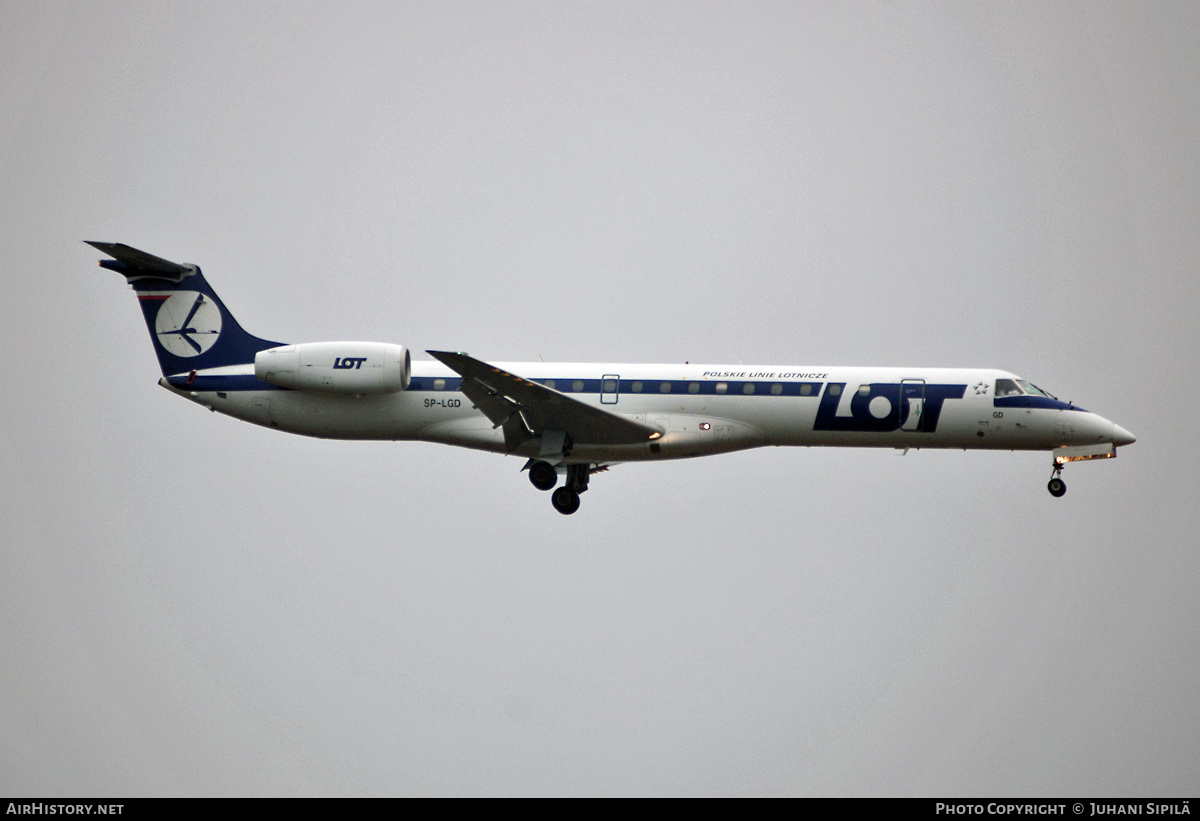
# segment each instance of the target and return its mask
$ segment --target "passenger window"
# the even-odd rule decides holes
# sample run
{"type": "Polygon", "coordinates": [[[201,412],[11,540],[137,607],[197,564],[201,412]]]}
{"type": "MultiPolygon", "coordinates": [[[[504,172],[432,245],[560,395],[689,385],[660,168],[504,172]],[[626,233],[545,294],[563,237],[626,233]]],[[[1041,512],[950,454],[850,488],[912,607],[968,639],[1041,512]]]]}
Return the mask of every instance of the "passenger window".
{"type": "Polygon", "coordinates": [[[728,389],[728,383],[721,382],[716,384],[715,389],[715,394],[726,394],[728,389]]]}
{"type": "Polygon", "coordinates": [[[665,381],[661,383],[659,388],[660,393],[671,393],[671,382],[665,381]]]}
{"type": "Polygon", "coordinates": [[[688,384],[688,392],[691,394],[697,394],[700,388],[699,383],[693,382],[688,384]]]}
{"type": "Polygon", "coordinates": [[[556,389],[556,381],[553,379],[547,379],[544,383],[546,387],[552,389],[556,389]]]}
{"type": "Polygon", "coordinates": [[[800,394],[804,396],[809,396],[812,392],[812,386],[808,383],[800,385],[800,394]]]}
{"type": "Polygon", "coordinates": [[[615,393],[617,390],[617,381],[609,379],[610,380],[604,380],[602,390],[606,393],[615,393]]]}
{"type": "Polygon", "coordinates": [[[445,389],[446,383],[445,379],[441,378],[434,379],[433,386],[434,390],[440,391],[445,389]]]}
{"type": "Polygon", "coordinates": [[[631,383],[630,389],[634,393],[638,393],[642,392],[643,388],[643,383],[640,381],[635,381],[631,383]]]}
{"type": "Polygon", "coordinates": [[[584,382],[581,380],[575,380],[572,384],[572,390],[576,392],[581,392],[584,387],[584,382]]]}
{"type": "Polygon", "coordinates": [[[865,396],[869,395],[871,390],[870,385],[863,384],[859,387],[857,392],[861,396],[865,396]]]}
{"type": "Polygon", "coordinates": [[[842,386],[837,384],[830,384],[827,389],[827,395],[838,396],[842,393],[842,386]]]}
{"type": "Polygon", "coordinates": [[[771,386],[770,391],[772,395],[776,395],[777,396],[782,394],[783,388],[782,384],[776,383],[771,386]]]}
{"type": "Polygon", "coordinates": [[[743,393],[747,395],[752,395],[755,391],[755,384],[751,382],[746,382],[743,387],[743,393]]]}
{"type": "Polygon", "coordinates": [[[1021,395],[1022,391],[1014,381],[1010,379],[998,379],[995,385],[994,396],[998,398],[1004,397],[1021,395]]]}

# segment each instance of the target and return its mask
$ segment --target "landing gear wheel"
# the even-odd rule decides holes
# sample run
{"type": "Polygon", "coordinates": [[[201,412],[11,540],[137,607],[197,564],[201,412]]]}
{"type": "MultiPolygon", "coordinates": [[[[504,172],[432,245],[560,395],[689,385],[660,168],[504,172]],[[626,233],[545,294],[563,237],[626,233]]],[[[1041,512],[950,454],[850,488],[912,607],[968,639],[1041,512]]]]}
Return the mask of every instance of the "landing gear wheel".
{"type": "Polygon", "coordinates": [[[568,487],[560,487],[552,494],[552,503],[555,509],[560,513],[564,515],[569,515],[574,513],[579,509],[580,503],[579,495],[575,491],[568,487]]]}
{"type": "Polygon", "coordinates": [[[1047,487],[1051,495],[1057,498],[1063,496],[1066,491],[1066,486],[1064,481],[1056,476],[1050,480],[1047,487]]]}
{"type": "Polygon", "coordinates": [[[550,463],[543,461],[536,461],[529,469],[529,478],[534,487],[542,491],[547,491],[553,488],[558,482],[558,475],[556,469],[550,463]]]}

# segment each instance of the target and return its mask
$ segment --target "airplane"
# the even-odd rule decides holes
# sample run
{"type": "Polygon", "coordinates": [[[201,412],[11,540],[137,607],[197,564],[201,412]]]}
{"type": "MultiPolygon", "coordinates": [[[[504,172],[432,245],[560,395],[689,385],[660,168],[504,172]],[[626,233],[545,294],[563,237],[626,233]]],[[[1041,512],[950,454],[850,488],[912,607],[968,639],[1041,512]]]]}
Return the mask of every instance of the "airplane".
{"type": "Polygon", "coordinates": [[[633,364],[489,363],[458,352],[427,350],[434,361],[414,361],[405,345],[378,342],[336,341],[290,344],[262,339],[243,330],[195,265],[175,263],[119,243],[87,242],[109,257],[98,264],[123,275],[137,296],[162,370],[161,386],[204,407],[251,423],[303,435],[334,439],[427,441],[524,457],[530,483],[550,496],[558,513],[575,514],[592,475],[618,463],[697,457],[767,446],[827,446],[908,449],[943,448],[1050,451],[1054,462],[1048,490],[1056,498],[1066,493],[1061,471],[1066,463],[1116,457],[1117,448],[1136,442],[1129,430],[1057,397],[1012,373],[997,369],[633,364]]]}

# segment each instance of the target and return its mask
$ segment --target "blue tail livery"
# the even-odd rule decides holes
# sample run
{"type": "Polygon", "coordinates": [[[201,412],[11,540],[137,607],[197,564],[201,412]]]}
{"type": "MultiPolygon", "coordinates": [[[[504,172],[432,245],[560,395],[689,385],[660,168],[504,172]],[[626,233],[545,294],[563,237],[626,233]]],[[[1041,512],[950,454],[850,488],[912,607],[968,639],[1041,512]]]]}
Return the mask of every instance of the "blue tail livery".
{"type": "Polygon", "coordinates": [[[100,266],[121,273],[136,293],[164,377],[225,366],[253,363],[256,352],[283,344],[258,338],[244,331],[205,279],[198,266],[171,262],[122,244],[87,242],[113,259],[99,261],[100,266]]]}

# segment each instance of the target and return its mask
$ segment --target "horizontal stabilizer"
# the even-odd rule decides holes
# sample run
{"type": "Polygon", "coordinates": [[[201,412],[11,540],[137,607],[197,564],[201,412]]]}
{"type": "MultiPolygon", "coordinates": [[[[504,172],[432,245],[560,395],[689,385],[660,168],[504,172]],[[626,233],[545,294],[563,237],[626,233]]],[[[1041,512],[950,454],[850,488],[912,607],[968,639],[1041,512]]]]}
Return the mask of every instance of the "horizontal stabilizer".
{"type": "Polygon", "coordinates": [[[113,258],[115,262],[108,260],[101,260],[100,266],[116,271],[130,278],[149,278],[162,279],[177,283],[197,270],[195,266],[176,263],[163,259],[121,243],[110,243],[91,241],[84,241],[88,244],[113,258]]]}

